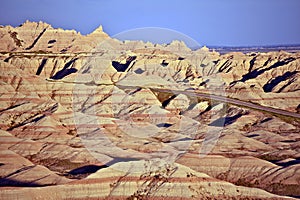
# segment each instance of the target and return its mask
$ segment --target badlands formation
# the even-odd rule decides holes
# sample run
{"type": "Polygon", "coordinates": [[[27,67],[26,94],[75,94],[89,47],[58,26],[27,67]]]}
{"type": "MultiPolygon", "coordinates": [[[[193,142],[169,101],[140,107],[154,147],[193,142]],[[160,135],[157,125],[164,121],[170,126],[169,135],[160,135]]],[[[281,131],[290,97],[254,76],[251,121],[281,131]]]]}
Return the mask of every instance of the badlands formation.
{"type": "Polygon", "coordinates": [[[100,27],[90,34],[84,36],[73,30],[56,29],[45,23],[27,22],[18,27],[0,26],[0,85],[0,199],[294,199],[300,196],[300,53],[290,53],[282,51],[242,53],[234,52],[223,54],[204,48],[191,51],[183,42],[175,41],[167,45],[152,44],[139,41],[119,41],[110,37],[100,27]]]}

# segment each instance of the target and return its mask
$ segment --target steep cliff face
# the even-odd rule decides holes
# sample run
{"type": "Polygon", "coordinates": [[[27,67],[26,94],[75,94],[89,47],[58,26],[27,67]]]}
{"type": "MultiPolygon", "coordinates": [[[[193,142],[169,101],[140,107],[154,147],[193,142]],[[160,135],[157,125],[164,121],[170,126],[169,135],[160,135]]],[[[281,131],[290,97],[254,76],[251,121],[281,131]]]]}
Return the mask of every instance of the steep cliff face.
{"type": "Polygon", "coordinates": [[[249,101],[269,107],[279,108],[295,114],[299,108],[299,92],[300,54],[283,52],[253,53],[246,54],[235,52],[222,55],[204,48],[194,51],[186,47],[184,43],[175,41],[168,45],[156,45],[139,41],[131,41],[121,42],[111,38],[100,27],[86,37],[77,32],[52,28],[50,24],[27,22],[15,28],[9,26],[0,28],[0,70],[0,186],[9,186],[0,189],[0,199],[13,198],[67,199],[71,198],[86,199],[90,198],[141,199],[161,198],[178,199],[218,199],[283,199],[287,196],[299,196],[299,161],[300,153],[299,118],[266,112],[245,106],[228,104],[223,100],[194,96],[198,92],[249,101]]]}
{"type": "Polygon", "coordinates": [[[26,21],[26,22],[18,27],[14,28],[10,26],[0,28],[0,32],[1,38],[0,40],[1,44],[0,50],[10,52],[15,51],[47,52],[60,53],[66,52],[70,53],[83,52],[89,52],[100,42],[110,37],[107,34],[103,32],[102,27],[100,27],[90,34],[86,36],[84,36],[74,30],[70,30],[56,29],[50,25],[46,23],[42,22],[38,22],[38,23],[26,21]]]}

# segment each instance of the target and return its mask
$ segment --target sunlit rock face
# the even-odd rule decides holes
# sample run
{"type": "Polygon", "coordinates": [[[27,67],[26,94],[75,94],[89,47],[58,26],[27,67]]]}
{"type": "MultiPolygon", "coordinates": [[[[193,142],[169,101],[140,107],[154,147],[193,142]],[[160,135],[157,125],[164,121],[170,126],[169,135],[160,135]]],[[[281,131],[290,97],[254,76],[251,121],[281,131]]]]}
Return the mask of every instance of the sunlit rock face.
{"type": "Polygon", "coordinates": [[[89,35],[83,35],[73,30],[56,29],[45,23],[26,22],[19,27],[0,27],[0,85],[0,186],[0,199],[151,199],[292,199],[287,196],[300,197],[299,183],[300,131],[299,118],[300,80],[300,54],[281,51],[261,53],[248,53],[234,52],[220,54],[205,47],[197,50],[190,50],[183,42],[175,41],[167,45],[160,45],[136,41],[127,41],[123,42],[113,39],[104,32],[101,26],[89,35]],[[266,111],[251,107],[256,104],[274,108],[276,111],[266,111]],[[221,96],[241,101],[230,103],[221,96]],[[246,106],[240,102],[253,102],[246,106]],[[281,111],[288,111],[289,115],[281,111]]]}

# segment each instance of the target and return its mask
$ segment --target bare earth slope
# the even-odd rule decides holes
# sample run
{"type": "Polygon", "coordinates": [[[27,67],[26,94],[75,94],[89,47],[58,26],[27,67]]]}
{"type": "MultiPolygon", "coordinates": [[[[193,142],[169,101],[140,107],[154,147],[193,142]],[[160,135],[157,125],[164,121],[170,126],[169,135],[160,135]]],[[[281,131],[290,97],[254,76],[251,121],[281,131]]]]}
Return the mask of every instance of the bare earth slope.
{"type": "Polygon", "coordinates": [[[50,24],[27,22],[19,27],[0,27],[0,34],[0,187],[0,199],[186,199],[289,199],[300,197],[300,120],[298,116],[300,111],[300,53],[274,52],[261,53],[255,52],[246,54],[235,52],[222,55],[204,48],[194,51],[187,48],[183,42],[175,41],[167,45],[156,45],[139,41],[121,42],[111,38],[100,27],[86,37],[77,32],[51,28],[50,24]],[[199,97],[197,93],[214,95],[256,104],[276,109],[276,112],[260,110],[252,107],[209,98],[199,97]],[[285,115],[281,110],[288,111],[292,115],[285,115]]]}

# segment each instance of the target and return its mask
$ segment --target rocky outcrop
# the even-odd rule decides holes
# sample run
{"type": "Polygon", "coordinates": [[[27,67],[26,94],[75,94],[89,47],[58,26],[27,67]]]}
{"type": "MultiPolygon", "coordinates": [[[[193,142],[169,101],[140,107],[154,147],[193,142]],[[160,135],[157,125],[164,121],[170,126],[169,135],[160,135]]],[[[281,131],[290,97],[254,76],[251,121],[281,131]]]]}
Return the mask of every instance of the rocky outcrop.
{"type": "Polygon", "coordinates": [[[90,176],[86,179],[61,186],[50,187],[31,189],[22,189],[16,190],[9,188],[4,188],[0,194],[3,199],[10,197],[27,199],[28,198],[42,199],[46,198],[51,199],[68,199],[70,195],[79,199],[87,199],[94,198],[100,199],[104,198],[117,199],[189,199],[230,199],[238,197],[242,199],[292,199],[279,196],[273,195],[262,190],[237,186],[212,178],[205,174],[194,171],[182,165],[164,165],[156,171],[149,171],[145,168],[145,164],[150,167],[151,163],[146,163],[131,162],[127,163],[120,163],[114,166],[102,170],[90,176]],[[135,172],[133,166],[144,168],[143,172],[135,172]],[[116,170],[122,167],[122,171],[116,170]]]}
{"type": "Polygon", "coordinates": [[[84,36],[74,30],[70,30],[56,29],[50,25],[46,23],[42,22],[38,22],[38,23],[26,21],[26,22],[18,27],[14,28],[10,26],[0,28],[0,35],[2,36],[0,40],[1,44],[0,51],[10,52],[15,51],[27,51],[39,53],[48,52],[56,53],[67,52],[71,53],[80,52],[89,52],[97,45],[102,41],[110,37],[105,33],[103,31],[101,26],[88,36],[84,36]]]}
{"type": "Polygon", "coordinates": [[[235,158],[229,158],[224,156],[212,155],[200,159],[198,155],[188,154],[179,159],[178,162],[186,165],[197,171],[206,173],[211,176],[223,180],[228,181],[235,184],[243,186],[251,187],[262,188],[270,192],[274,192],[278,194],[287,194],[293,196],[298,196],[299,194],[297,189],[299,182],[298,184],[299,174],[298,176],[299,165],[292,165],[288,167],[281,167],[285,164],[278,166],[270,162],[267,162],[257,158],[247,156],[243,156],[235,158]]]}
{"type": "Polygon", "coordinates": [[[156,45],[139,41],[127,41],[123,42],[110,38],[103,30],[101,26],[89,35],[84,36],[74,31],[67,31],[56,29],[45,23],[28,22],[16,28],[8,26],[0,28],[0,67],[1,71],[0,80],[0,186],[0,199],[10,198],[65,199],[69,198],[86,199],[90,198],[135,199],[191,199],[289,199],[285,196],[300,196],[299,186],[300,127],[298,118],[256,110],[251,107],[228,104],[226,101],[197,96],[199,92],[206,94],[230,97],[292,112],[299,111],[299,53],[275,52],[245,54],[240,52],[234,52],[221,55],[206,48],[192,51],[182,42],[175,41],[168,45],[156,45]]]}

